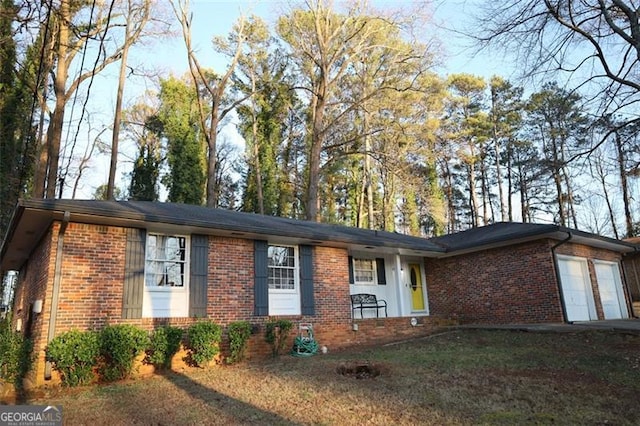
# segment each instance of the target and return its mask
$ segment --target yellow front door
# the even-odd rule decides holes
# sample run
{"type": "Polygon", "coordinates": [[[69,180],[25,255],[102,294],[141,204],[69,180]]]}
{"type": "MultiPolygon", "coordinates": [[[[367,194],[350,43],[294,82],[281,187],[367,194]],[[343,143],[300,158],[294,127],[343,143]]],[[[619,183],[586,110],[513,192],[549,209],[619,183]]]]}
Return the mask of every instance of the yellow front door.
{"type": "Polygon", "coordinates": [[[423,290],[421,275],[421,269],[419,264],[409,264],[410,276],[410,289],[412,297],[412,311],[420,311],[425,309],[423,290]]]}

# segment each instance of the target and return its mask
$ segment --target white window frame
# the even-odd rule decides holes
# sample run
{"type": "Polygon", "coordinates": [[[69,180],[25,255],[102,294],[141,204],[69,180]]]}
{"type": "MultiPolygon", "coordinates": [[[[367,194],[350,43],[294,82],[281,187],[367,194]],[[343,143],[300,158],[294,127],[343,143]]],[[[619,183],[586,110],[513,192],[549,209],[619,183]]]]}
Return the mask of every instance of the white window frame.
{"type": "Polygon", "coordinates": [[[377,264],[376,259],[371,258],[357,257],[352,257],[352,262],[354,285],[359,285],[374,286],[378,284],[377,269],[377,264]],[[358,279],[358,270],[362,271],[371,272],[372,279],[364,281],[358,279]],[[371,270],[367,269],[357,268],[356,266],[358,262],[371,262],[371,270]]]}
{"type": "Polygon", "coordinates": [[[145,290],[151,292],[187,292],[189,287],[190,267],[190,237],[187,235],[182,235],[169,233],[155,232],[148,232],[145,244],[145,265],[144,282],[145,290]],[[185,251],[184,260],[183,285],[179,286],[163,285],[164,286],[154,285],[148,285],[147,282],[152,271],[149,270],[149,262],[153,262],[164,261],[158,258],[149,259],[149,245],[150,237],[165,237],[185,238],[185,251]]]}
{"type": "Polygon", "coordinates": [[[621,263],[617,262],[594,259],[593,261],[595,275],[596,275],[597,286],[601,301],[601,305],[603,313],[605,319],[609,319],[607,316],[608,312],[605,311],[605,307],[602,301],[602,293],[601,278],[599,266],[605,266],[611,268],[614,284],[615,295],[618,303],[617,304],[620,310],[620,318],[614,318],[617,319],[625,319],[630,317],[626,303],[626,297],[624,291],[622,280],[622,274],[620,264],[621,263]]]}
{"type": "Polygon", "coordinates": [[[145,262],[144,285],[142,318],[177,318],[188,317],[189,311],[190,251],[190,237],[187,235],[176,234],[168,232],[147,232],[147,237],[145,243],[145,262]],[[155,236],[184,238],[185,242],[183,286],[161,286],[147,285],[147,280],[150,273],[148,261],[159,261],[160,259],[149,259],[149,244],[150,238],[155,236]]]}
{"type": "Polygon", "coordinates": [[[300,263],[298,246],[283,244],[269,243],[267,251],[268,261],[268,288],[270,293],[293,294],[299,294],[300,283],[299,274],[300,263]],[[272,266],[270,263],[270,249],[274,247],[293,248],[293,255],[294,265],[293,267],[283,266],[272,266]],[[282,289],[271,287],[271,271],[275,268],[289,270],[293,270],[293,283],[294,287],[291,289],[282,289]]]}
{"type": "MultiPolygon", "coordinates": [[[[269,254],[270,248],[275,247],[293,248],[293,254],[294,266],[286,268],[293,271],[293,289],[279,289],[273,288],[269,285],[268,291],[269,295],[269,315],[301,315],[301,294],[299,273],[300,269],[299,251],[297,246],[286,244],[279,244],[275,242],[269,242],[267,252],[268,258],[270,259],[269,254]]],[[[268,283],[274,266],[268,265],[268,283]]]]}

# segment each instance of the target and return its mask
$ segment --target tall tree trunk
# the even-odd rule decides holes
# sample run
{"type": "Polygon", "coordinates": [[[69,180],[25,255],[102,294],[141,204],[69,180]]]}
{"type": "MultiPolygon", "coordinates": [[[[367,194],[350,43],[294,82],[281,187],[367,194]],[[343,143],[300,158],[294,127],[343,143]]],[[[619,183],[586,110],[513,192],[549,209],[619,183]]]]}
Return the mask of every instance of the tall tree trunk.
{"type": "Polygon", "coordinates": [[[566,188],[566,197],[567,207],[568,219],[571,219],[574,228],[578,228],[577,220],[577,216],[575,211],[573,190],[569,176],[566,167],[563,167],[562,170],[566,188]]]}
{"type": "Polygon", "coordinates": [[[447,233],[451,233],[455,231],[456,213],[454,198],[453,184],[452,173],[446,158],[442,160],[443,168],[443,175],[445,182],[445,194],[447,202],[447,233]]]}
{"type": "Polygon", "coordinates": [[[494,151],[495,159],[496,177],[498,190],[500,213],[501,222],[507,220],[507,208],[504,195],[502,180],[502,167],[500,157],[501,154],[500,149],[500,142],[497,133],[496,125],[495,122],[493,127],[494,137],[494,151]]]}
{"type": "Polygon", "coordinates": [[[561,177],[557,169],[554,168],[553,174],[553,178],[556,189],[556,194],[557,199],[556,200],[558,205],[559,223],[562,227],[567,225],[566,219],[566,215],[565,211],[563,191],[561,181],[561,177]]]}
{"type": "MultiPolygon", "coordinates": [[[[507,174],[507,187],[508,191],[507,198],[507,217],[509,222],[513,222],[513,203],[512,194],[514,194],[513,187],[513,174],[512,170],[513,166],[512,149],[512,143],[509,139],[507,150],[507,162],[506,166],[507,174]]],[[[503,216],[503,220],[505,220],[505,216],[503,216]]]]}
{"type": "Polygon", "coordinates": [[[374,229],[375,224],[374,217],[374,201],[373,180],[373,176],[371,162],[371,142],[368,134],[367,113],[365,110],[364,125],[364,139],[365,155],[364,159],[365,177],[366,187],[367,209],[367,216],[368,229],[374,229]]]}
{"type": "Polygon", "coordinates": [[[478,216],[479,216],[478,201],[476,191],[475,162],[472,160],[468,166],[468,173],[469,195],[469,207],[472,221],[471,222],[472,227],[478,227],[479,223],[478,216]]]}
{"type": "Polygon", "coordinates": [[[207,173],[206,196],[206,205],[209,207],[218,207],[218,198],[219,190],[216,179],[217,177],[217,133],[220,120],[219,113],[219,101],[222,99],[214,99],[211,106],[210,123],[209,133],[207,138],[208,150],[207,173]]]}
{"type": "Polygon", "coordinates": [[[316,85],[317,89],[314,98],[315,102],[313,106],[311,144],[309,156],[309,161],[308,180],[306,202],[307,214],[306,216],[307,220],[319,222],[320,220],[319,214],[320,202],[319,194],[320,174],[320,166],[322,147],[324,140],[324,115],[326,104],[327,87],[326,86],[326,69],[322,69],[316,85]]]}
{"type": "Polygon", "coordinates": [[[107,200],[114,200],[115,184],[115,178],[117,166],[117,161],[119,146],[119,135],[122,112],[122,103],[124,88],[126,80],[126,75],[128,52],[131,45],[131,41],[129,37],[129,21],[128,19],[125,31],[125,39],[122,51],[122,55],[120,67],[115,110],[112,137],[109,175],[107,187],[107,200]]]}
{"type": "Polygon", "coordinates": [[[69,25],[70,21],[70,9],[69,0],[61,0],[58,12],[58,33],[56,49],[56,55],[57,59],[55,76],[53,85],[55,100],[55,105],[54,110],[51,116],[47,137],[47,158],[46,177],[45,182],[46,188],[44,192],[46,198],[55,198],[57,183],[62,131],[64,120],[65,107],[67,99],[66,84],[68,76],[67,60],[70,37],[69,25]]]}
{"type": "Polygon", "coordinates": [[[489,189],[488,184],[487,167],[485,161],[483,157],[480,163],[481,170],[480,170],[482,194],[482,199],[483,221],[484,221],[483,225],[487,225],[495,216],[493,209],[492,199],[491,192],[489,189]]]}
{"type": "Polygon", "coordinates": [[[555,139],[552,139],[552,149],[551,147],[552,163],[551,167],[552,177],[556,190],[556,201],[558,206],[559,224],[562,226],[567,226],[567,216],[564,201],[564,195],[562,185],[561,165],[558,150],[562,148],[558,146],[555,139]]]}
{"type": "Polygon", "coordinates": [[[199,62],[192,47],[191,16],[189,12],[189,0],[172,0],[171,5],[177,18],[181,25],[187,54],[189,69],[194,83],[202,130],[206,138],[208,147],[207,162],[206,205],[210,207],[218,207],[219,189],[217,183],[217,138],[218,126],[222,120],[239,102],[238,100],[229,108],[221,109],[221,105],[226,88],[236,66],[242,50],[244,35],[244,18],[240,19],[239,25],[236,36],[238,41],[233,55],[225,73],[217,82],[208,81],[205,71],[199,62]],[[211,110],[209,116],[209,127],[207,128],[203,102],[200,91],[202,87],[211,98],[211,110]]]}
{"type": "Polygon", "coordinates": [[[609,215],[609,219],[611,223],[615,238],[619,240],[619,235],[616,222],[616,218],[613,209],[610,197],[607,189],[606,178],[606,172],[603,167],[601,157],[598,156],[595,160],[595,166],[597,174],[603,193],[609,215]]]}
{"type": "Polygon", "coordinates": [[[257,107],[255,99],[256,93],[256,86],[255,73],[251,72],[252,94],[251,99],[252,109],[251,113],[252,119],[252,135],[254,163],[254,170],[256,182],[256,190],[258,201],[258,205],[260,214],[265,214],[263,189],[262,184],[262,173],[260,159],[260,144],[258,140],[258,124],[256,114],[257,107]]]}
{"type": "Polygon", "coordinates": [[[366,189],[366,172],[364,169],[364,161],[363,163],[363,174],[361,183],[360,188],[358,192],[357,213],[356,227],[360,228],[364,228],[364,209],[366,189]]]}
{"type": "Polygon", "coordinates": [[[519,182],[520,202],[520,206],[522,214],[522,222],[526,223],[531,221],[529,205],[528,192],[527,181],[525,178],[524,173],[522,169],[522,165],[518,165],[519,182]]]}
{"type": "Polygon", "coordinates": [[[616,132],[614,141],[616,149],[618,168],[619,175],[622,192],[624,213],[625,215],[626,237],[630,238],[634,236],[633,225],[633,220],[630,205],[629,187],[628,186],[627,174],[625,164],[625,156],[623,144],[620,135],[616,132]]]}

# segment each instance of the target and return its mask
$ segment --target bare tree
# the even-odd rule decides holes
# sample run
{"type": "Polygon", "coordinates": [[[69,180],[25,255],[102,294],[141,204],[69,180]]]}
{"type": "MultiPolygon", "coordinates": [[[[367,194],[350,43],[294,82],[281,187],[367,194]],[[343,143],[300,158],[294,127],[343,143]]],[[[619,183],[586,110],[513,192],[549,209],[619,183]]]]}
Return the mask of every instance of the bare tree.
{"type": "Polygon", "coordinates": [[[206,204],[210,207],[217,207],[218,201],[219,189],[216,185],[217,167],[217,139],[220,123],[242,100],[234,101],[231,106],[223,107],[223,100],[232,75],[242,51],[244,40],[244,19],[242,16],[229,37],[231,43],[227,44],[221,39],[217,39],[218,49],[227,53],[230,58],[230,62],[224,74],[219,76],[204,68],[200,63],[193,48],[191,35],[192,15],[189,10],[189,0],[172,0],[171,4],[178,20],[181,24],[184,42],[186,47],[190,72],[197,91],[197,100],[201,123],[208,147],[206,198],[206,204]],[[207,116],[207,109],[204,104],[205,100],[201,93],[206,93],[210,103],[207,116]]]}
{"type": "MultiPolygon", "coordinates": [[[[567,73],[579,88],[589,88],[593,100],[597,100],[601,113],[628,112],[630,106],[640,101],[640,82],[637,78],[640,58],[640,28],[637,2],[632,0],[520,0],[505,2],[498,2],[487,0],[478,19],[477,27],[485,29],[479,34],[472,35],[483,47],[496,46],[511,54],[515,53],[524,76],[531,77],[560,72],[567,73]]],[[[626,122],[639,121],[637,115],[629,115],[626,122]]]]}
{"type": "Polygon", "coordinates": [[[115,0],[110,1],[106,8],[90,7],[68,0],[60,0],[51,11],[50,15],[53,39],[55,40],[53,53],[55,65],[51,72],[53,80],[52,85],[55,99],[54,108],[50,115],[50,119],[46,137],[46,155],[42,156],[37,168],[33,191],[34,195],[54,198],[56,194],[61,146],[66,106],[83,82],[92,78],[110,64],[120,59],[123,47],[117,46],[108,53],[105,41],[111,22],[115,0]],[[69,81],[69,70],[78,53],[82,51],[86,44],[97,39],[99,43],[97,57],[90,69],[82,69],[80,74],[73,80],[69,81]],[[89,24],[82,21],[89,14],[89,24]]]}
{"type": "Polygon", "coordinates": [[[120,67],[112,135],[111,152],[109,174],[107,189],[107,198],[113,200],[114,196],[115,178],[117,166],[119,143],[119,137],[122,113],[122,105],[124,89],[128,70],[128,56],[130,48],[141,36],[145,27],[151,18],[152,0],[126,0],[123,10],[124,24],[124,37],[122,47],[122,55],[120,61],[120,67]]]}
{"type": "MultiPolygon", "coordinates": [[[[416,65],[414,82],[424,69],[419,68],[428,60],[418,61],[428,57],[428,52],[398,48],[398,39],[392,31],[400,26],[394,18],[372,13],[367,7],[366,1],[351,1],[343,14],[334,10],[332,0],[307,0],[303,9],[292,10],[290,14],[279,19],[277,29],[279,36],[287,43],[299,82],[297,87],[308,106],[307,130],[309,147],[307,156],[306,219],[316,221],[321,221],[321,198],[324,167],[328,164],[326,160],[332,151],[354,141],[345,139],[339,140],[335,135],[347,119],[353,119],[353,112],[381,93],[388,90],[411,90],[411,85],[400,88],[394,85],[398,82],[391,77],[396,77],[397,63],[416,65]],[[377,88],[359,93],[345,89],[344,83],[356,68],[357,64],[374,56],[382,49],[386,62],[380,62],[377,88]],[[384,75],[384,70],[390,70],[392,75],[384,75]]],[[[363,191],[371,192],[368,188],[369,182],[364,182],[363,191]]]]}

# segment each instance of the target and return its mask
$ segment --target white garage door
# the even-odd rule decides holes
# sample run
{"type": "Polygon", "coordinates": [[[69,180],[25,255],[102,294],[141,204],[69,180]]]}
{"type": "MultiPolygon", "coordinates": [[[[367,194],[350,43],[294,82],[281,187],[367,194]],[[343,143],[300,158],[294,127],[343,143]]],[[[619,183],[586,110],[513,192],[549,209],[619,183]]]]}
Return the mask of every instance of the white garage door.
{"type": "Polygon", "coordinates": [[[567,256],[558,256],[558,262],[562,292],[567,316],[567,321],[587,321],[597,319],[594,300],[589,277],[587,260],[583,258],[567,256]]]}
{"type": "Polygon", "coordinates": [[[596,274],[601,302],[605,319],[614,319],[627,318],[628,316],[619,268],[617,263],[601,261],[594,261],[594,265],[596,274]]]}

